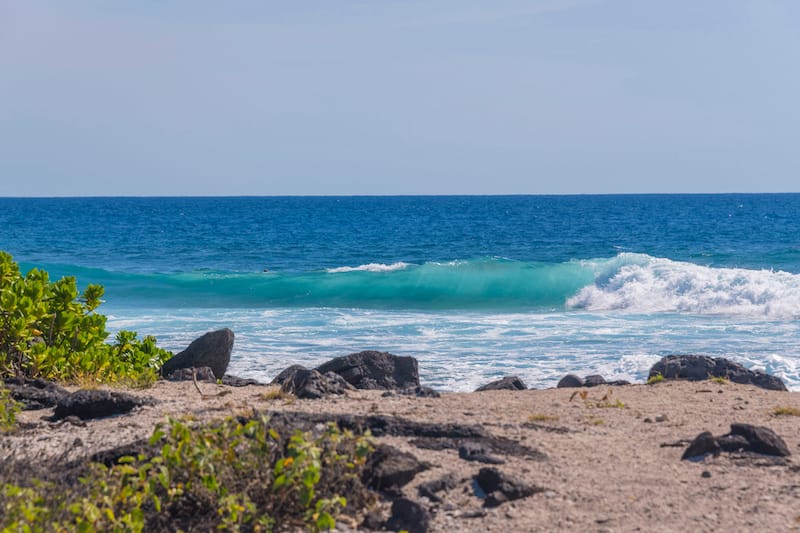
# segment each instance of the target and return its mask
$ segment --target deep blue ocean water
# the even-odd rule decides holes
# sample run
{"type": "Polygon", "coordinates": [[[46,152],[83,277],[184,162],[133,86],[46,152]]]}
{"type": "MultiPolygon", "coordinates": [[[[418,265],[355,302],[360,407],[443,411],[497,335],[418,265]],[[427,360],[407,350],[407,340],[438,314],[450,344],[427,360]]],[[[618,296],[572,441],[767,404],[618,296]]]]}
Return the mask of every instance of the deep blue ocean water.
{"type": "Polygon", "coordinates": [[[800,194],[773,195],[672,195],[421,197],[107,198],[33,199],[0,198],[0,249],[10,252],[24,269],[44,267],[54,276],[75,275],[80,284],[101,283],[106,287],[104,311],[112,329],[132,329],[157,336],[163,346],[176,351],[205,330],[228,326],[237,334],[230,372],[267,380],[292,363],[311,365],[361,349],[378,349],[419,358],[422,381],[444,390],[468,390],[499,375],[518,374],[531,386],[552,386],[566,371],[642,381],[657,358],[669,353],[700,353],[727,357],[780,375],[795,390],[800,384],[800,194]]]}

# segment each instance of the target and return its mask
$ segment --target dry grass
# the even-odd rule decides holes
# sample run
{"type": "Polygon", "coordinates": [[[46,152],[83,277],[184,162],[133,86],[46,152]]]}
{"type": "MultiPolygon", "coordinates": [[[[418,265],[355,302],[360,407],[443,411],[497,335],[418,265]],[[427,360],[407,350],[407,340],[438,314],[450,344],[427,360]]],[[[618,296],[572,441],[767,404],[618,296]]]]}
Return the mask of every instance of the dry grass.
{"type": "Polygon", "coordinates": [[[554,422],[559,420],[558,416],[547,415],[547,414],[536,413],[528,416],[528,422],[554,422]]]}
{"type": "Polygon", "coordinates": [[[287,400],[293,398],[293,396],[285,392],[278,386],[274,386],[267,389],[266,391],[259,395],[259,398],[264,401],[279,400],[287,400]]]}
{"type": "Polygon", "coordinates": [[[800,408],[784,406],[778,406],[773,409],[772,414],[775,416],[800,416],[800,408]]]}

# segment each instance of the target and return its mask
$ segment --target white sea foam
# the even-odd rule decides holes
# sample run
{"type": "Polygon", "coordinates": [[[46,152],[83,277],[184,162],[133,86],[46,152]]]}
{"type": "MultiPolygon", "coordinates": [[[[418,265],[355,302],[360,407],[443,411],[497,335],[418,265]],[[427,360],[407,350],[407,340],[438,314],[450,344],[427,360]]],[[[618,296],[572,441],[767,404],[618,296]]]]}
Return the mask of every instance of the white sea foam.
{"type": "Polygon", "coordinates": [[[206,331],[228,326],[235,331],[236,338],[229,371],[233,374],[269,381],[290,364],[314,367],[332,358],[370,348],[418,358],[422,383],[444,391],[469,391],[499,376],[516,374],[532,387],[553,387],[566,372],[582,376],[599,373],[608,379],[624,379],[643,383],[652,364],[662,356],[673,353],[698,353],[733,359],[749,367],[762,368],[782,378],[792,390],[800,390],[800,320],[767,320],[739,315],[647,314],[602,312],[512,313],[382,311],[378,310],[289,308],[268,310],[191,308],[185,309],[111,310],[108,327],[113,331],[125,328],[157,336],[160,345],[177,353],[206,331]]]}
{"type": "Polygon", "coordinates": [[[379,272],[388,272],[406,269],[411,265],[409,263],[401,262],[396,262],[391,264],[374,263],[366,264],[355,267],[346,266],[327,269],[327,273],[341,273],[358,271],[379,272]]]}
{"type": "Polygon", "coordinates": [[[598,268],[595,283],[585,287],[567,301],[567,308],[594,311],[617,310],[638,313],[655,313],[672,312],[683,313],[757,316],[773,319],[788,319],[800,317],[800,275],[780,271],[754,270],[735,268],[714,268],[636,254],[620,254],[617,258],[598,268]]]}

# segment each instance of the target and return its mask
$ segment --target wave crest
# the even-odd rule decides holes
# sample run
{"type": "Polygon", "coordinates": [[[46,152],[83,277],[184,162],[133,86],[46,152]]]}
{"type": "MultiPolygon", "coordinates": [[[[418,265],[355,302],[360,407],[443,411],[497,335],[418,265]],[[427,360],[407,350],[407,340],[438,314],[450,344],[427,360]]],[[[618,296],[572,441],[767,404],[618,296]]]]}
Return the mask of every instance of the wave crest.
{"type": "Polygon", "coordinates": [[[621,254],[604,265],[596,265],[597,273],[593,284],[584,287],[566,302],[567,308],[594,311],[620,310],[639,313],[660,313],[667,312],[701,314],[751,315],[772,318],[794,318],[800,316],[800,275],[780,271],[709,267],[639,254],[621,254]]]}
{"type": "Polygon", "coordinates": [[[411,265],[409,263],[401,262],[396,262],[388,265],[380,263],[371,263],[355,267],[345,266],[327,269],[327,272],[332,274],[350,272],[366,271],[367,272],[389,272],[406,269],[411,265]]]}

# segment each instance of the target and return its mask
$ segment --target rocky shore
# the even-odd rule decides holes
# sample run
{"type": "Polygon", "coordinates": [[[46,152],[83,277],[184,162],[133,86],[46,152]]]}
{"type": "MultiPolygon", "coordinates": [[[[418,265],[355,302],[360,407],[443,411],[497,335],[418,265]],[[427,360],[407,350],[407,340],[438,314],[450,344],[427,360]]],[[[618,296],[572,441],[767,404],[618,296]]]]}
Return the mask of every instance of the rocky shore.
{"type": "Polygon", "coordinates": [[[471,393],[441,393],[420,385],[416,359],[379,352],[363,352],[338,358],[313,369],[292,366],[266,385],[224,375],[234,337],[223,330],[194,342],[169,369],[169,377],[144,390],[80,390],[43,383],[8,383],[13,392],[31,408],[20,413],[18,431],[0,437],[0,458],[18,465],[57,459],[65,465],[148,439],[155,425],[169,416],[197,423],[263,412],[285,426],[312,431],[329,422],[357,432],[369,429],[375,439],[375,450],[368,466],[369,484],[379,503],[364,509],[351,509],[337,522],[337,530],[480,531],[678,531],[753,530],[788,531],[800,528],[800,462],[800,393],[786,391],[779,379],[727,361],[700,356],[669,356],[654,366],[649,384],[608,383],[600,376],[565,376],[557,389],[533,390],[511,375],[471,393]]]}

